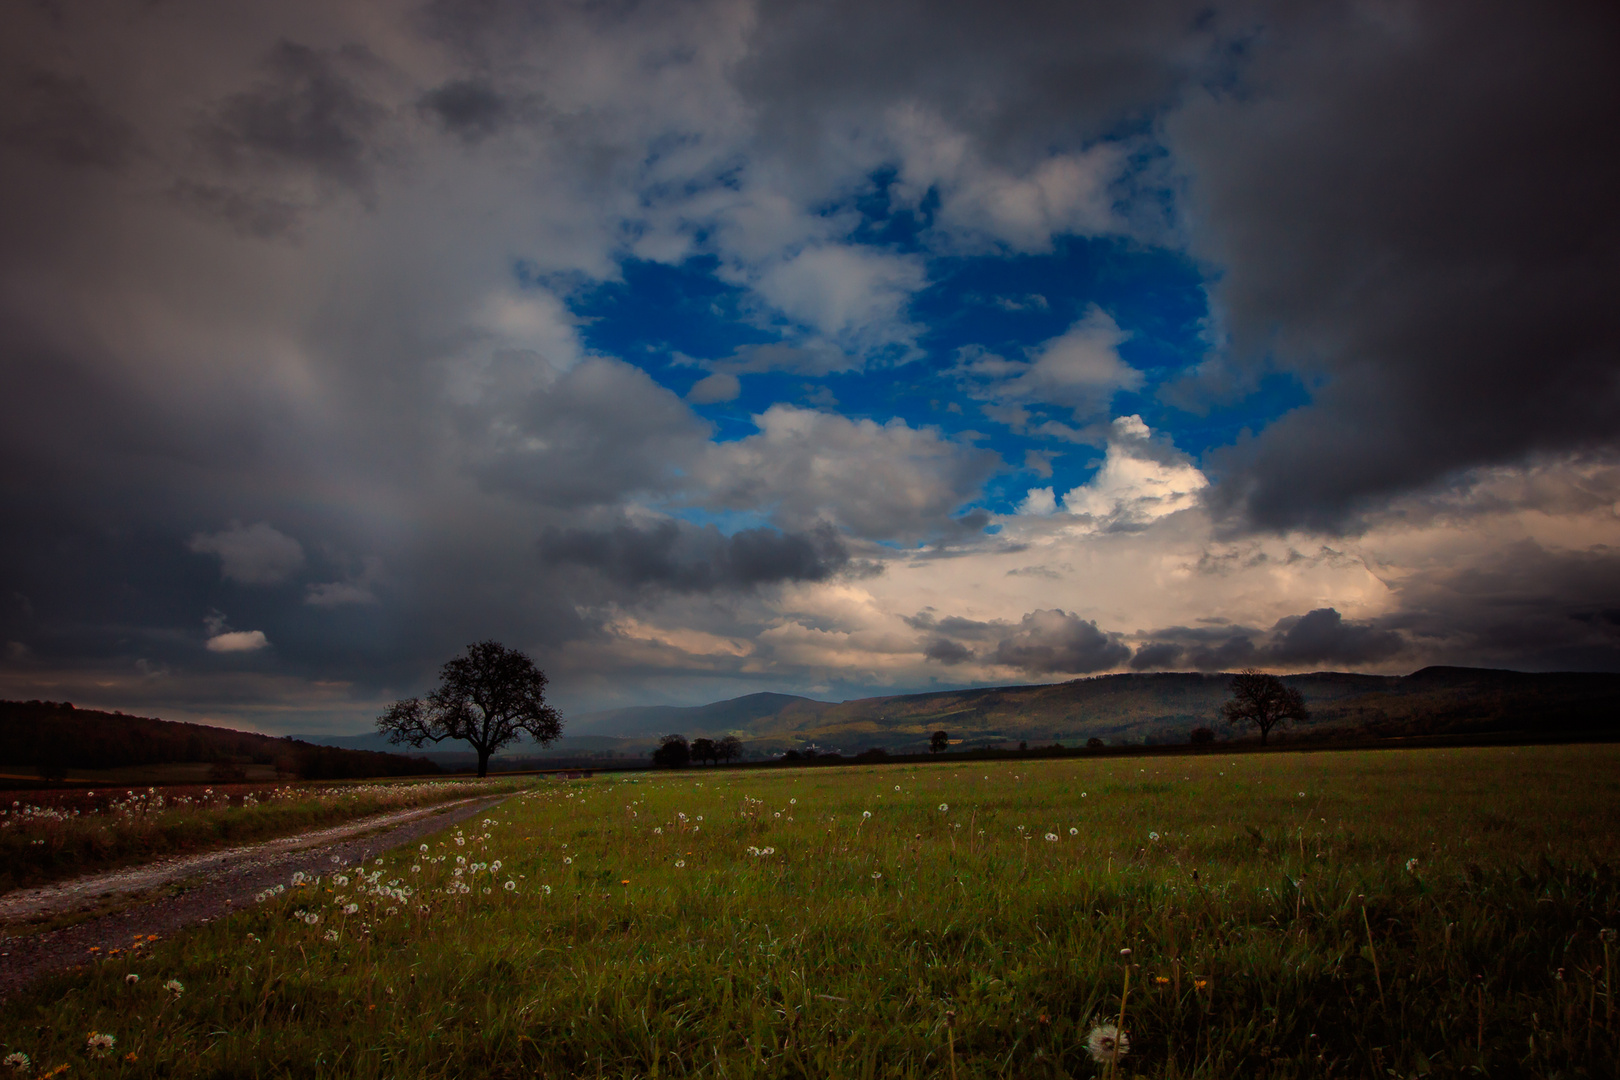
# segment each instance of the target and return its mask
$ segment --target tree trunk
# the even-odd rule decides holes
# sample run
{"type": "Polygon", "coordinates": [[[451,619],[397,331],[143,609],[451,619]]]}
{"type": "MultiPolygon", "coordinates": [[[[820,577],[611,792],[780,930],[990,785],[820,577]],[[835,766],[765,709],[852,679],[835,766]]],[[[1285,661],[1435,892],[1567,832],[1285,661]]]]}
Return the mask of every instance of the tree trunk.
{"type": "Polygon", "coordinates": [[[490,752],[487,748],[477,747],[478,758],[477,775],[480,778],[485,778],[487,774],[490,752]]]}

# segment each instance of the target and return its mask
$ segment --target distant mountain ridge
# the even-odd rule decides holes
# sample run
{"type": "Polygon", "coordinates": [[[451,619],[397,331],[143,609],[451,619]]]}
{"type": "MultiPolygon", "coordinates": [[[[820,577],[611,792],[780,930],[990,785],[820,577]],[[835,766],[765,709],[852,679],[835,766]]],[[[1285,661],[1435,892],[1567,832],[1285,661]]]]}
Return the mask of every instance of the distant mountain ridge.
{"type": "Polygon", "coordinates": [[[565,729],[569,735],[657,736],[672,733],[722,734],[750,728],[760,721],[780,715],[792,709],[802,709],[811,713],[834,706],[805,697],[769,692],[762,692],[699,706],[634,706],[586,714],[568,723],[565,729]]]}
{"type": "MultiPolygon", "coordinates": [[[[1057,683],[939,691],[827,703],[792,695],[763,693],[694,707],[634,707],[587,714],[565,726],[567,733],[641,738],[676,732],[692,737],[734,734],[769,747],[785,748],[812,743],[852,751],[879,745],[896,750],[926,743],[931,731],[945,729],[954,741],[989,744],[1010,741],[1073,743],[1095,737],[1113,743],[1184,740],[1193,727],[1208,726],[1226,736],[1219,709],[1230,695],[1231,673],[1166,673],[1109,674],[1057,683]]],[[[1313,722],[1295,729],[1295,737],[1355,731],[1378,737],[1516,729],[1607,732],[1620,727],[1620,675],[1603,673],[1532,673],[1456,667],[1429,667],[1403,677],[1325,671],[1284,676],[1284,681],[1301,691],[1313,713],[1313,722]]]]}

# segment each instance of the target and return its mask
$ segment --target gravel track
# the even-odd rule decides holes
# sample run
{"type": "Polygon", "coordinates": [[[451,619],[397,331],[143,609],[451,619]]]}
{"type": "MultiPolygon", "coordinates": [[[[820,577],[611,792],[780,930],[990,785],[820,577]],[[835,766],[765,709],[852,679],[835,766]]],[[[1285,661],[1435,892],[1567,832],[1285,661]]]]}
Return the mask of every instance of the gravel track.
{"type": "Polygon", "coordinates": [[[127,948],[137,934],[167,937],[188,926],[208,922],[252,903],[255,894],[272,885],[286,884],[294,872],[328,874],[335,864],[346,865],[418,839],[477,815],[512,796],[503,794],[378,815],[332,828],[80,878],[37,889],[15,890],[0,897],[0,920],[49,917],[107,897],[140,893],[178,883],[194,883],[183,891],[93,917],[58,930],[0,938],[0,998],[11,995],[38,977],[79,966],[91,960],[90,949],[127,948]]]}

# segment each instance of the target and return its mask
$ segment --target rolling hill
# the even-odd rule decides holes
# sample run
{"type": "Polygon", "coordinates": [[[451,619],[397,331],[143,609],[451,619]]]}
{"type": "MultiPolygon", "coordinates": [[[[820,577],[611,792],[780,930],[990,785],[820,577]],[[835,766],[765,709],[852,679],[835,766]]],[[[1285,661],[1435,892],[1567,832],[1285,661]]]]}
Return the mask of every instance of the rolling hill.
{"type": "MultiPolygon", "coordinates": [[[[1095,737],[1111,744],[1185,741],[1192,728],[1206,724],[1223,737],[1231,734],[1219,720],[1219,708],[1229,696],[1230,674],[1156,673],[1107,675],[1053,684],[983,688],[859,699],[833,704],[790,695],[758,694],[691,708],[653,707],[588,714],[569,724],[568,732],[640,738],[677,731],[690,737],[734,734],[765,753],[813,744],[849,753],[879,745],[895,752],[924,748],[931,731],[946,729],[955,745],[994,745],[1017,741],[1076,744],[1095,737]]],[[[1377,738],[1509,731],[1606,734],[1620,731],[1620,675],[1595,673],[1534,673],[1433,666],[1403,677],[1321,672],[1284,677],[1307,699],[1314,721],[1287,734],[1295,740],[1354,734],[1377,738]]]]}
{"type": "Polygon", "coordinates": [[[347,749],[205,725],[78,708],[67,702],[33,701],[0,701],[0,766],[59,778],[68,770],[93,770],[191,763],[215,765],[220,778],[231,778],[247,765],[268,766],[281,775],[311,778],[343,778],[414,775],[436,772],[438,767],[426,759],[363,749],[347,749]]]}

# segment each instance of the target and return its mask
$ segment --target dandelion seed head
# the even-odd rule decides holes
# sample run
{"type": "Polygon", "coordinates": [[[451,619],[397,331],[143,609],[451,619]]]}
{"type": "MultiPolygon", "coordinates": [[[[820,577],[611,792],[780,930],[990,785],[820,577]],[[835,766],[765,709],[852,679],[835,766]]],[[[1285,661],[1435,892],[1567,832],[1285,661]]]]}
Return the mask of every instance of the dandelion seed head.
{"type": "Polygon", "coordinates": [[[945,803],[940,803],[937,809],[941,812],[948,812],[949,808],[949,805],[945,803]]]}
{"type": "Polygon", "coordinates": [[[1087,1052],[1095,1063],[1115,1063],[1128,1054],[1130,1042],[1127,1034],[1121,1031],[1113,1024],[1101,1024],[1093,1027],[1087,1037],[1086,1044],[1087,1052]]]}

